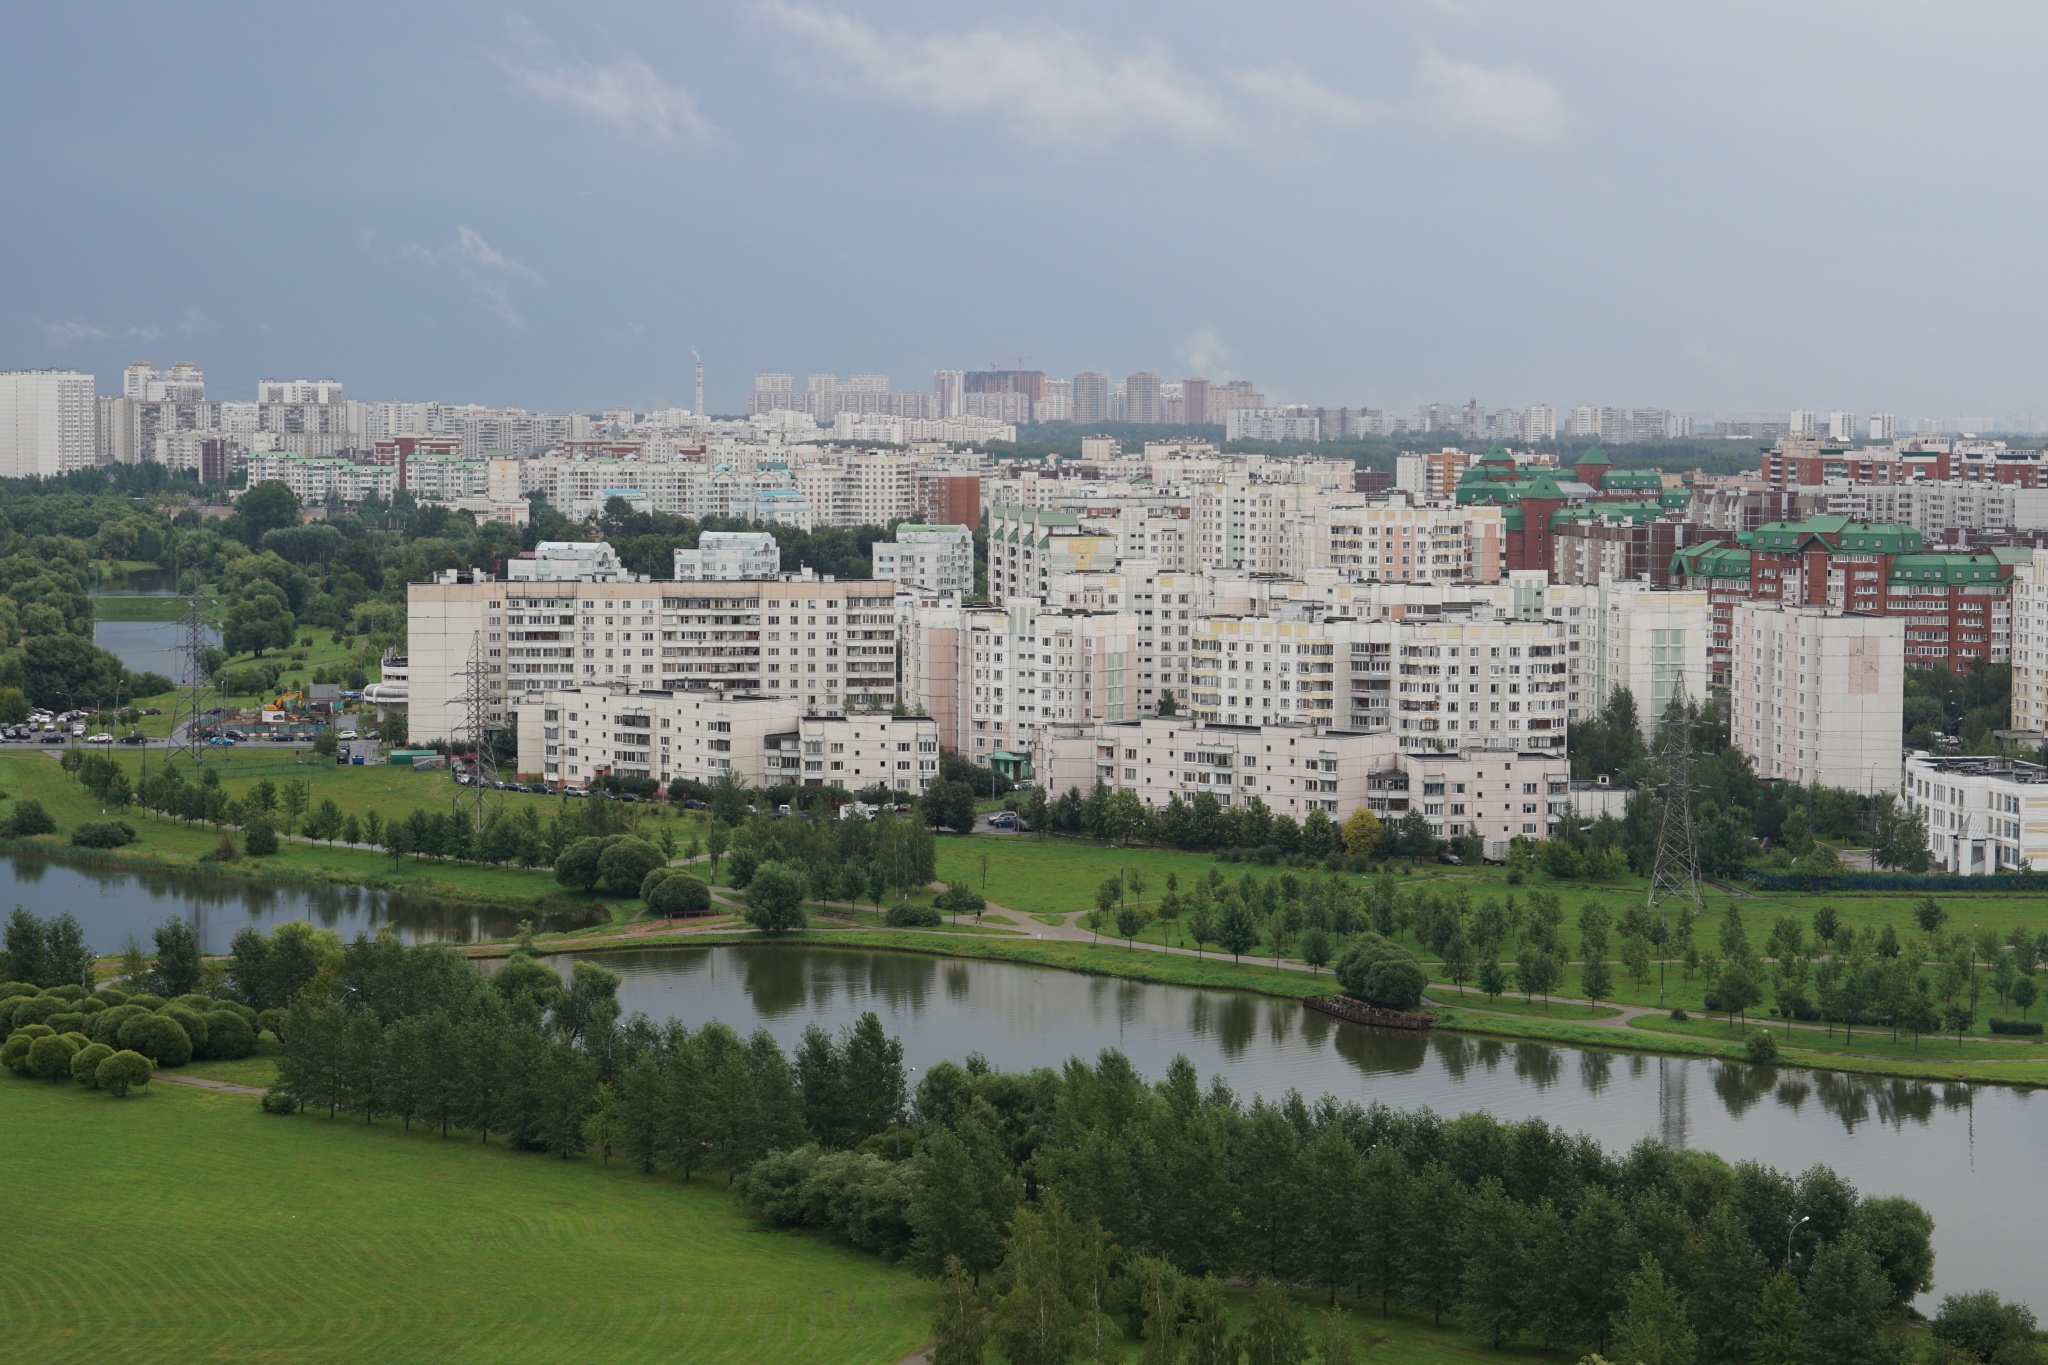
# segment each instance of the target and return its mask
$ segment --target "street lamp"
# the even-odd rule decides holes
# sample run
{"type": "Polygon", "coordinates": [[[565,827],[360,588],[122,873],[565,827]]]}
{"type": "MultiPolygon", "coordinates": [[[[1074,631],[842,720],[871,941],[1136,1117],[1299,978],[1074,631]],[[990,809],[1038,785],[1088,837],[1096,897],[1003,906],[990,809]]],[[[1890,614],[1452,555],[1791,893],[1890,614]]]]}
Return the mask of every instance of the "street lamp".
{"type": "Polygon", "coordinates": [[[1789,1272],[1792,1264],[1793,1239],[1800,1227],[1811,1220],[1811,1215],[1800,1217],[1788,1232],[1786,1247],[1786,1265],[1789,1272]]]}

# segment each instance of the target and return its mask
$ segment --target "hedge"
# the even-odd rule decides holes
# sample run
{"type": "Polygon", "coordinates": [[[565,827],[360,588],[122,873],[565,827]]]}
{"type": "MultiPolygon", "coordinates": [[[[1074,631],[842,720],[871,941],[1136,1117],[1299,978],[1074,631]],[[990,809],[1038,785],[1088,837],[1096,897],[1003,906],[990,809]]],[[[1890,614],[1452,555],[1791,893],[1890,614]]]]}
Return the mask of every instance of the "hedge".
{"type": "Polygon", "coordinates": [[[1860,891],[1983,892],[2004,891],[2041,892],[2048,889],[2048,878],[2037,874],[1993,874],[1978,876],[1891,874],[1836,874],[1814,875],[1763,873],[1751,873],[1749,880],[1761,891],[1860,891]]]}
{"type": "Polygon", "coordinates": [[[2001,1019],[1994,1017],[1989,1019],[1989,1030],[1994,1034],[2021,1035],[2040,1035],[2043,1031],[2042,1021],[2001,1019]]]}

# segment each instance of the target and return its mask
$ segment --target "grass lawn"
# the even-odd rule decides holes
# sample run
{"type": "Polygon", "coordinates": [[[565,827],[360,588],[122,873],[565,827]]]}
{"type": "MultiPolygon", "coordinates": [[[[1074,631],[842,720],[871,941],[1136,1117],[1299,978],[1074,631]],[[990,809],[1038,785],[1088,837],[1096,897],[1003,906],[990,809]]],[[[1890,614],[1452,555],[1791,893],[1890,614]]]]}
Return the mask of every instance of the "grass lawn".
{"type": "Polygon", "coordinates": [[[0,1087],[0,1134],[14,1187],[9,1235],[21,1268],[0,1286],[11,1356],[47,1361],[797,1361],[873,1365],[900,1360],[927,1335],[932,1290],[902,1269],[817,1238],[766,1231],[717,1183],[637,1176],[625,1162],[565,1161],[401,1130],[398,1124],[264,1116],[252,1099],[163,1083],[121,1102],[76,1086],[6,1079],[0,1087]]]}
{"type": "MultiPolygon", "coordinates": [[[[109,596],[96,596],[91,599],[95,618],[104,621],[127,622],[172,622],[184,619],[185,598],[159,595],[145,596],[109,596]]],[[[216,613],[218,604],[216,600],[209,606],[209,616],[216,613]]]]}

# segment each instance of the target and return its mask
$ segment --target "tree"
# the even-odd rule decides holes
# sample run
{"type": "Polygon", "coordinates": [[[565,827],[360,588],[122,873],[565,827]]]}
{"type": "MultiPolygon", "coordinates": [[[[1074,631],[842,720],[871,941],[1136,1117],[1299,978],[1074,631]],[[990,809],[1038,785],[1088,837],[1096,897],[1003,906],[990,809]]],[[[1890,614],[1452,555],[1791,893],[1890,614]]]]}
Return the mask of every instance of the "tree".
{"type": "Polygon", "coordinates": [[[1329,933],[1320,927],[1311,927],[1302,936],[1300,951],[1303,961],[1310,965],[1313,973],[1331,961],[1332,945],[1329,933]]]}
{"type": "Polygon", "coordinates": [[[1770,1269],[1734,1209],[1724,1203],[1708,1216],[1700,1238],[1687,1298],[1691,1321],[1697,1330],[1700,1355],[1707,1361],[1734,1361],[1748,1358],[1770,1269]]]}
{"type": "Polygon", "coordinates": [[[1346,993],[1377,1007],[1402,1011],[1413,1010],[1420,1003],[1428,982],[1427,974],[1411,952],[1374,932],[1360,934],[1337,962],[1335,974],[1346,993]]]}
{"type": "Polygon", "coordinates": [[[554,875],[559,884],[581,890],[592,890],[601,879],[600,860],[604,851],[604,840],[594,837],[578,838],[563,848],[554,860],[554,875]]]}
{"type": "Polygon", "coordinates": [[[1803,1365],[1802,1344],[1804,1325],[1802,1297],[1798,1282],[1788,1271],[1780,1270],[1765,1285],[1755,1323],[1754,1343],[1750,1357],[1751,1365],[1803,1365]]]}
{"type": "Polygon", "coordinates": [[[970,1282],[966,1270],[957,1258],[949,1258],[945,1266],[940,1296],[940,1306],[932,1327],[933,1346],[927,1365],[983,1365],[990,1329],[990,1316],[983,1304],[975,1284],[970,1282]]]}
{"type": "Polygon", "coordinates": [[[994,1332],[1005,1358],[1013,1365],[1068,1365],[1078,1342],[1070,1317],[1067,1252],[1074,1233],[1072,1221],[1056,1196],[1037,1209],[1021,1207],[1013,1221],[1002,1264],[1003,1292],[996,1302],[994,1332]]]}
{"type": "Polygon", "coordinates": [[[1885,1326],[1885,1312],[1892,1295],[1878,1264],[1860,1238],[1851,1233],[1825,1243],[1814,1258],[1804,1286],[1806,1307],[1804,1341],[1807,1359],[1838,1365],[1887,1365],[1897,1357],[1896,1347],[1885,1326]]]}
{"type": "Polygon", "coordinates": [[[684,874],[678,873],[662,879],[647,901],[649,912],[666,917],[703,914],[711,911],[712,903],[708,886],[697,878],[684,874]]]}
{"type": "Polygon", "coordinates": [[[607,889],[618,895],[636,895],[648,872],[665,865],[666,861],[658,847],[646,840],[630,836],[607,840],[598,858],[597,868],[598,876],[607,889]]]}
{"type": "Polygon", "coordinates": [[[594,1106],[581,1124],[581,1135],[584,1142],[599,1149],[606,1166],[614,1146],[618,1145],[623,1128],[618,1101],[612,1085],[600,1082],[596,1089],[594,1106]]]}
{"type": "Polygon", "coordinates": [[[253,820],[245,827],[244,850],[252,856],[266,856],[278,854],[280,845],[276,832],[266,820],[253,820]]]}
{"type": "Polygon", "coordinates": [[[197,992],[202,980],[201,948],[196,932],[183,919],[169,918],[152,933],[156,951],[154,972],[163,994],[172,997],[197,992]]]}
{"type": "Polygon", "coordinates": [[[1626,1309],[1616,1328],[1616,1358],[1632,1365],[1692,1365],[1698,1340],[1686,1322],[1685,1304],[1654,1258],[1646,1256],[1628,1286],[1626,1309]]]}
{"type": "Polygon", "coordinates": [[[1895,1312],[1906,1308],[1916,1295],[1931,1290],[1933,1283],[1934,1253],[1931,1242],[1934,1222],[1924,1209],[1913,1200],[1899,1197],[1866,1197],[1857,1207],[1852,1226],[1869,1251],[1889,1288],[1888,1310],[1895,1312]]]}
{"type": "MultiPolygon", "coordinates": [[[[1994,1291],[1945,1296],[1930,1331],[1934,1339],[1965,1352],[1971,1360],[2002,1361],[2012,1357],[2002,1354],[2012,1343],[2031,1350],[2037,1328],[2035,1315],[2023,1302],[2004,1303],[1994,1291]]],[[[2024,1355],[2023,1359],[2038,1359],[2032,1355],[2024,1355]]]]}
{"type": "Polygon", "coordinates": [[[1128,904],[1117,910],[1116,923],[1118,935],[1127,938],[1127,949],[1133,947],[1136,934],[1144,928],[1148,917],[1136,904],[1128,904]]]}
{"type": "Polygon", "coordinates": [[[124,1098],[129,1090],[146,1085],[153,1075],[154,1067],[150,1060],[136,1051],[124,1049],[113,1053],[99,1063],[95,1075],[97,1087],[109,1092],[117,1098],[124,1098]]]}
{"type": "Polygon", "coordinates": [[[1306,1333],[1295,1319],[1289,1297],[1270,1277],[1261,1277],[1253,1291],[1249,1320],[1236,1339],[1236,1346],[1251,1365],[1300,1365],[1309,1358],[1309,1345],[1306,1333]]]}
{"type": "Polygon", "coordinates": [[[910,1260],[923,1274],[934,1275],[963,1266],[978,1285],[981,1274],[995,1269],[1002,1260],[1004,1232],[1023,1192],[1008,1157],[991,1132],[988,1121],[997,1117],[984,1101],[976,1103],[953,1129],[938,1124],[916,1159],[917,1180],[907,1214],[913,1233],[910,1260]]]}
{"type": "Polygon", "coordinates": [[[806,883],[799,872],[779,862],[766,862],[754,870],[744,892],[746,904],[744,918],[758,931],[772,935],[805,928],[806,920],[802,905],[806,883]]]}
{"type": "Polygon", "coordinates": [[[266,650],[289,648],[296,636],[296,621],[284,603],[273,593],[255,592],[232,603],[226,613],[223,631],[223,644],[232,654],[248,653],[260,658],[266,650]]]}
{"type": "Polygon", "coordinates": [[[1342,828],[1344,852],[1355,857],[1369,857],[1373,855],[1384,833],[1383,825],[1375,813],[1361,806],[1346,819],[1342,828]]]}
{"type": "Polygon", "coordinates": [[[1249,909],[1238,899],[1233,897],[1225,906],[1217,927],[1216,939],[1221,947],[1232,954],[1234,961],[1256,945],[1258,938],[1257,925],[1249,909]]]}
{"type": "Polygon", "coordinates": [[[1582,965],[1582,989],[1588,1000],[1595,1003],[1610,996],[1612,991],[1612,973],[1606,962],[1596,956],[1582,965]]]}
{"type": "Polygon", "coordinates": [[[976,819],[974,790],[966,782],[941,779],[931,783],[919,800],[920,811],[926,822],[936,829],[944,827],[961,834],[971,834],[976,819]]]}
{"type": "Polygon", "coordinates": [[[254,484],[236,500],[236,510],[232,528],[238,539],[253,547],[270,531],[298,525],[301,511],[299,499],[285,484],[273,480],[254,484]]]}

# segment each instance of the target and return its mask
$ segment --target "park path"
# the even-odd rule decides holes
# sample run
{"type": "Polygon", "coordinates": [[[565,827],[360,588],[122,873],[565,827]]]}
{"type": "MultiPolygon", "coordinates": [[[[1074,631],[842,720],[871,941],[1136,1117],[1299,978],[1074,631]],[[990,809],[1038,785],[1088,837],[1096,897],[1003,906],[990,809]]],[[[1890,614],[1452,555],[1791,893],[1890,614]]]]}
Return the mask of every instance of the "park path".
{"type": "Polygon", "coordinates": [[[153,1076],[153,1080],[220,1092],[256,1097],[261,1097],[267,1093],[264,1088],[240,1085],[192,1075],[183,1075],[166,1071],[158,1071],[153,1076]]]}

